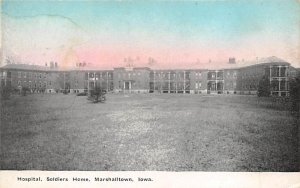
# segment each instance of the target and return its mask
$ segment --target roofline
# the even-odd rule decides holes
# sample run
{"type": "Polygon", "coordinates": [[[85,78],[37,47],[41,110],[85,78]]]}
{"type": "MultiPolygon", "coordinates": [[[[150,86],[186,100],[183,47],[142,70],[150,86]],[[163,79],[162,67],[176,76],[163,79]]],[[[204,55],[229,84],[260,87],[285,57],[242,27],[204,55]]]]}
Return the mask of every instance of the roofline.
{"type": "MultiPolygon", "coordinates": [[[[203,68],[205,69],[198,68],[194,69],[189,68],[185,69],[186,68],[180,69],[152,69],[148,67],[136,67],[132,69],[134,70],[139,70],[144,69],[152,71],[207,71],[226,70],[236,70],[248,68],[258,66],[264,66],[276,64],[282,64],[286,65],[291,66],[291,64],[285,61],[283,62],[274,62],[260,63],[249,65],[237,67],[233,67],[213,69],[203,68]]],[[[64,70],[60,69],[52,69],[48,67],[46,67],[35,65],[37,66],[36,68],[38,69],[34,69],[19,67],[6,67],[7,65],[0,67],[0,70],[18,70],[22,71],[23,70],[31,71],[50,72],[62,72],[71,71],[76,72],[74,71],[93,72],[110,72],[116,70],[126,70],[126,68],[124,67],[118,67],[111,69],[107,69],[103,70],[99,69],[68,69],[64,70]]],[[[21,65],[25,65],[26,67],[26,63],[21,65]]],[[[300,68],[295,68],[299,70],[300,68]]],[[[30,66],[32,65],[27,65],[30,66]]]]}

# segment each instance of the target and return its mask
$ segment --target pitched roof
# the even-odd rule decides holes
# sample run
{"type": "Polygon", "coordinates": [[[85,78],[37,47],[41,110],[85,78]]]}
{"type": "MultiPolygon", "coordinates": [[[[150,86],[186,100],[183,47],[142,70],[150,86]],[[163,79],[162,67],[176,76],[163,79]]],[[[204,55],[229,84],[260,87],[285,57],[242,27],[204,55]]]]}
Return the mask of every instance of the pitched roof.
{"type": "Polygon", "coordinates": [[[7,64],[1,67],[0,68],[1,69],[9,69],[24,70],[30,70],[35,71],[33,70],[40,71],[47,71],[51,69],[48,67],[36,65],[20,64],[7,64]]]}
{"type": "Polygon", "coordinates": [[[260,62],[258,63],[288,63],[286,61],[275,56],[270,56],[272,57],[262,58],[258,61],[260,62]]]}

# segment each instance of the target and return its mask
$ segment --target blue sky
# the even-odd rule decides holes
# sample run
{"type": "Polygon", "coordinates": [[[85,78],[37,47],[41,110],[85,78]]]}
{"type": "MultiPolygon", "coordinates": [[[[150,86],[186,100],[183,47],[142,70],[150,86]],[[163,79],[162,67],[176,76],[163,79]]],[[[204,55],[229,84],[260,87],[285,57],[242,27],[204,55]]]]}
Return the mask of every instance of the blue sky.
{"type": "MultiPolygon", "coordinates": [[[[232,51],[239,45],[245,51],[247,51],[247,42],[251,46],[256,45],[258,40],[268,44],[262,44],[257,47],[258,49],[267,48],[271,45],[280,45],[289,46],[295,50],[299,47],[299,40],[300,6],[298,1],[284,1],[271,1],[177,1],[67,1],[4,1],[2,5],[2,12],[11,17],[17,19],[28,17],[36,17],[46,15],[52,15],[64,17],[69,19],[83,29],[90,39],[90,46],[96,46],[101,43],[101,49],[106,45],[118,49],[122,49],[122,46],[128,48],[144,48],[151,51],[155,48],[160,48],[168,51],[172,50],[177,53],[183,50],[187,52],[190,48],[202,51],[217,52],[213,49],[223,50],[225,55],[220,60],[226,59],[227,51],[232,51]]],[[[259,55],[270,55],[285,56],[282,58],[290,58],[293,62],[297,57],[288,57],[288,54],[271,54],[275,50],[270,50],[269,54],[266,52],[262,54],[253,53],[253,57],[259,55]]],[[[247,54],[238,52],[235,54],[231,54],[239,57],[252,58],[247,54]]],[[[153,52],[153,56],[163,61],[164,58],[159,56],[158,52],[153,52]]],[[[191,52],[190,59],[196,58],[195,52],[191,52]]],[[[138,55],[142,56],[145,54],[138,54],[137,50],[130,50],[138,55]]],[[[136,55],[129,52],[128,55],[136,55]]],[[[209,57],[199,57],[204,59],[209,57]]]]}

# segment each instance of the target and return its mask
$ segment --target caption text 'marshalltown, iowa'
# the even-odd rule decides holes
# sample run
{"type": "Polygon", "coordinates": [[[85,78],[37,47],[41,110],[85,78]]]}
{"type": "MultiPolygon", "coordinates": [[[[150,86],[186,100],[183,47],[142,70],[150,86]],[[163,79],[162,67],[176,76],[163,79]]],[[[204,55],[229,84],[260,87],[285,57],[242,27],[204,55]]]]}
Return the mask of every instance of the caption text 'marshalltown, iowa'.
{"type": "Polygon", "coordinates": [[[17,181],[26,182],[40,182],[44,181],[51,182],[71,182],[69,181],[76,182],[92,182],[90,181],[99,182],[132,182],[136,181],[141,182],[149,182],[153,181],[153,178],[145,177],[139,177],[135,178],[129,177],[92,177],[94,178],[88,177],[45,177],[46,178],[38,177],[17,177],[17,181]]]}

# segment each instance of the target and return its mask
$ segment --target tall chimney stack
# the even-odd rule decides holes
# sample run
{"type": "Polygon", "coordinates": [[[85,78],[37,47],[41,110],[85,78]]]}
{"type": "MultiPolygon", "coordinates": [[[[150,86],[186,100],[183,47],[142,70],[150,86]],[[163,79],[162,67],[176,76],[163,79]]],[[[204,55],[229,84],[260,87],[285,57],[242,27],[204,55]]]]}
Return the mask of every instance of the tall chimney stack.
{"type": "Polygon", "coordinates": [[[236,61],[234,57],[230,57],[232,58],[229,58],[229,62],[227,63],[232,64],[236,64],[236,61]]]}

